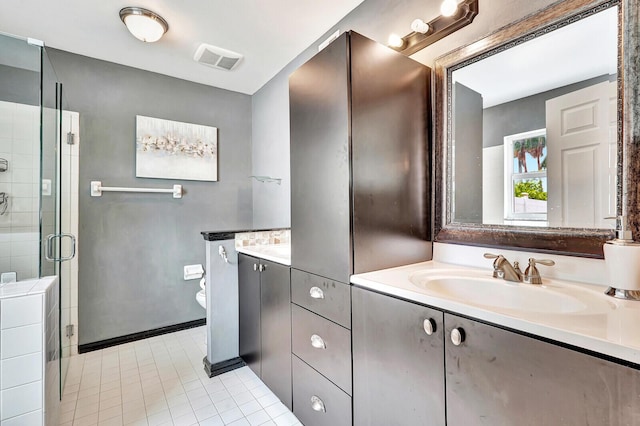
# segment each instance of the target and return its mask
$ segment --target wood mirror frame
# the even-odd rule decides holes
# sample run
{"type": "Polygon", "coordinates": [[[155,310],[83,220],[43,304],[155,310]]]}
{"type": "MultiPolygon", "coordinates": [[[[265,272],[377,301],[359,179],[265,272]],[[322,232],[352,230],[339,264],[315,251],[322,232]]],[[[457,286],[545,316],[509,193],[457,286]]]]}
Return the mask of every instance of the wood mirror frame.
{"type": "Polygon", "coordinates": [[[572,255],[584,257],[603,258],[603,243],[607,240],[614,238],[614,230],[569,228],[542,228],[494,225],[451,223],[450,176],[446,173],[452,168],[449,152],[451,108],[449,104],[448,87],[449,69],[457,65],[496,49],[505,49],[517,44],[530,34],[541,30],[547,32],[552,30],[552,25],[583,14],[591,14],[595,7],[599,10],[609,7],[619,6],[618,51],[618,156],[617,211],[627,217],[636,240],[640,239],[640,123],[640,45],[640,22],[638,14],[638,0],[565,0],[552,5],[502,28],[480,40],[439,57],[435,62],[433,83],[434,103],[434,235],[437,242],[453,243],[572,255]]]}

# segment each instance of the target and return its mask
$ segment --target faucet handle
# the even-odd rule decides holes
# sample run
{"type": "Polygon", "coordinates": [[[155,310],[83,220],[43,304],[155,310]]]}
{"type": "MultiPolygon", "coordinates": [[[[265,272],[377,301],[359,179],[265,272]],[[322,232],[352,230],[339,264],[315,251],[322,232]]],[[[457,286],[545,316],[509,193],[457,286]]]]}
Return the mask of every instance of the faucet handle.
{"type": "Polygon", "coordinates": [[[503,260],[504,260],[504,256],[490,253],[484,253],[484,258],[491,259],[496,259],[493,263],[493,267],[494,269],[493,274],[493,278],[504,278],[504,272],[501,268],[500,266],[503,260]]]}
{"type": "Polygon", "coordinates": [[[536,264],[540,264],[546,266],[554,266],[555,264],[556,263],[552,260],[544,259],[537,259],[531,258],[529,259],[529,263],[530,265],[533,261],[534,266],[536,264]]]}
{"type": "Polygon", "coordinates": [[[526,269],[523,278],[523,282],[530,284],[538,285],[542,284],[542,280],[539,272],[535,264],[539,264],[547,266],[551,266],[555,265],[555,262],[551,260],[529,258],[529,265],[526,269]]]}

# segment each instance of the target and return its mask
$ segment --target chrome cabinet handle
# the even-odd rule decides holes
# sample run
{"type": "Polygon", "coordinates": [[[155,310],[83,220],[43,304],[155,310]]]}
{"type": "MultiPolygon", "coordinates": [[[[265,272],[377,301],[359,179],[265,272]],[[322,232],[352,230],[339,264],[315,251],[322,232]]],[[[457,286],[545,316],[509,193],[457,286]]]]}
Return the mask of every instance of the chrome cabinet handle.
{"type": "Polygon", "coordinates": [[[437,330],[437,325],[434,319],[432,318],[428,318],[423,321],[423,327],[426,334],[430,336],[437,330]]]}
{"type": "Polygon", "coordinates": [[[258,270],[259,268],[259,272],[262,272],[266,270],[267,269],[265,264],[260,264],[258,270]]]}
{"type": "Polygon", "coordinates": [[[311,343],[312,346],[317,349],[326,349],[326,344],[324,340],[318,335],[317,334],[313,334],[310,339],[311,343]]]}
{"type": "Polygon", "coordinates": [[[310,400],[311,402],[311,406],[314,411],[326,413],[326,408],[324,403],[318,396],[314,395],[313,395],[310,400]]]}
{"type": "Polygon", "coordinates": [[[323,290],[318,287],[315,286],[310,288],[309,293],[310,297],[316,299],[324,299],[324,294],[323,290]]]}
{"type": "Polygon", "coordinates": [[[465,340],[465,333],[463,329],[461,328],[454,328],[451,332],[451,339],[452,343],[456,346],[460,346],[465,340]]]}
{"type": "Polygon", "coordinates": [[[254,263],[253,266],[253,270],[256,271],[258,270],[258,265],[254,263]]]}

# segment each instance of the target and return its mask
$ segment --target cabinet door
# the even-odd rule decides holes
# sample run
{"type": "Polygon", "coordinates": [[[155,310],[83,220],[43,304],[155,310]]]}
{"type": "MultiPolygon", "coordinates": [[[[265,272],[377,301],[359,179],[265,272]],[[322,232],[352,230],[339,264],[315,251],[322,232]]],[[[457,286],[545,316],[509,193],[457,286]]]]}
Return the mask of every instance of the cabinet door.
{"type": "Polygon", "coordinates": [[[261,365],[260,361],[261,355],[260,308],[261,299],[260,288],[260,274],[258,270],[259,260],[250,256],[239,254],[238,259],[239,314],[239,328],[240,332],[239,347],[239,352],[240,356],[259,377],[261,374],[261,365]]]}
{"type": "Polygon", "coordinates": [[[291,348],[291,312],[290,289],[290,268],[271,262],[262,260],[261,285],[261,331],[262,349],[261,360],[262,380],[288,408],[292,408],[291,348]]]}
{"type": "Polygon", "coordinates": [[[353,286],[352,293],[353,387],[354,425],[445,425],[443,325],[443,312],[359,288],[353,286]],[[431,320],[435,326],[430,336],[425,331],[424,320],[431,320]]]}
{"type": "Polygon", "coordinates": [[[292,267],[335,280],[347,283],[352,272],[350,205],[350,178],[349,159],[350,155],[349,110],[348,34],[345,33],[294,72],[289,78],[291,193],[291,263],[292,267]]]}
{"type": "Polygon", "coordinates": [[[488,425],[640,425],[640,371],[522,335],[485,324],[447,314],[445,318],[445,341],[447,424],[453,426],[488,425]],[[456,347],[450,339],[453,328],[464,330],[464,341],[456,347]]]}

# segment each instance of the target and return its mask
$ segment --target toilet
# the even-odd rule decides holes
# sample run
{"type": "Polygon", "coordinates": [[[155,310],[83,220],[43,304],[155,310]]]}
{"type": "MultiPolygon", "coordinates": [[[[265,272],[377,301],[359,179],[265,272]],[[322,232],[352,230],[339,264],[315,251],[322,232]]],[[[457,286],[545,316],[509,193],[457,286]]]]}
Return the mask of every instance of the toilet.
{"type": "Polygon", "coordinates": [[[196,293],[196,300],[206,311],[206,303],[205,282],[205,278],[204,275],[200,282],[200,284],[201,290],[196,293]]]}

